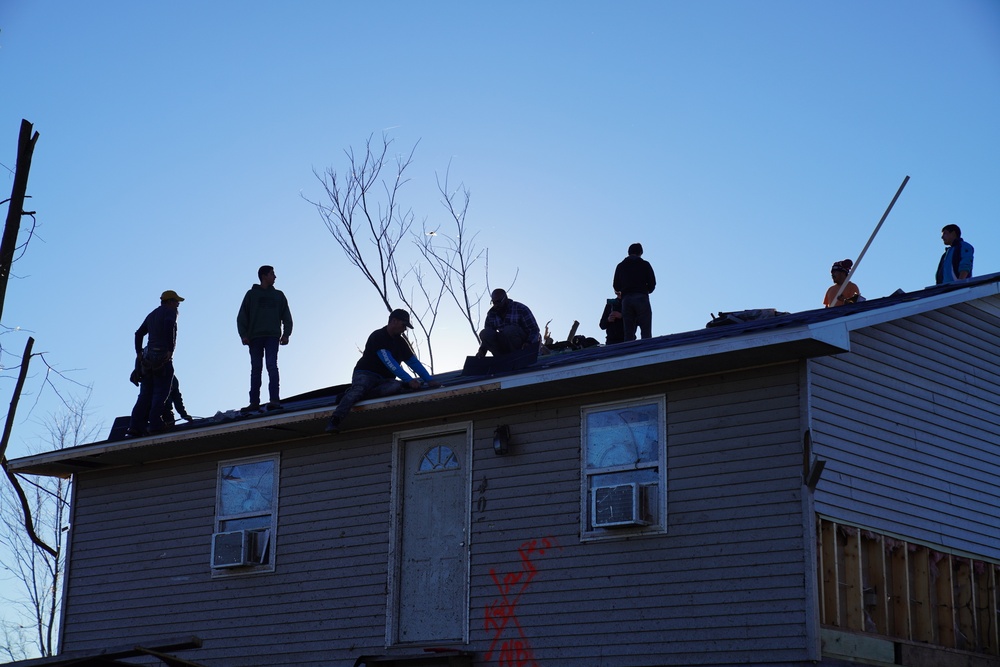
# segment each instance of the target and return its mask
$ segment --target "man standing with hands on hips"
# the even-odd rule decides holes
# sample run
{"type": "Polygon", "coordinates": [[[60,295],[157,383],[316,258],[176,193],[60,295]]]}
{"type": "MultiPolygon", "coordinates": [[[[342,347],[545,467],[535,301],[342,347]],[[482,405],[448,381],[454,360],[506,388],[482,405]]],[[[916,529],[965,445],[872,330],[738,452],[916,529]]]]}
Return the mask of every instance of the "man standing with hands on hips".
{"type": "Polygon", "coordinates": [[[238,333],[243,344],[248,346],[251,360],[250,403],[240,411],[245,414],[259,411],[263,368],[265,361],[269,380],[268,388],[269,398],[266,408],[271,410],[280,408],[279,375],[277,360],[279,345],[287,345],[292,331],[292,319],[285,294],[274,288],[276,277],[272,266],[264,265],[258,269],[259,284],[254,284],[244,297],[237,318],[238,333]]]}

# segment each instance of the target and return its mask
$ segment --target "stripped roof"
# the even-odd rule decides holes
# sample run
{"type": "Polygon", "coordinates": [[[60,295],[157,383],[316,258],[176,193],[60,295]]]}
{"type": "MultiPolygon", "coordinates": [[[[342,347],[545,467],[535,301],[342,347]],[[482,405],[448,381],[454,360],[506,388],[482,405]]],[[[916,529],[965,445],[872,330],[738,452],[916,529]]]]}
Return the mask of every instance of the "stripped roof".
{"type": "MultiPolygon", "coordinates": [[[[432,418],[453,419],[483,409],[534,402],[548,398],[643,385],[666,380],[848,352],[852,330],[1000,294],[1000,273],[996,273],[904,294],[901,290],[889,296],[841,307],[818,309],[623,343],[545,355],[526,368],[483,376],[466,376],[457,371],[436,375],[443,387],[359,402],[344,434],[330,437],[349,437],[350,431],[383,426],[388,420],[395,426],[432,418]]],[[[217,451],[244,449],[324,435],[323,429],[336,404],[337,397],[348,385],[335,385],[282,400],[283,409],[243,418],[234,411],[184,424],[158,435],[125,439],[116,438],[16,459],[8,462],[12,472],[58,476],[217,451]]]]}

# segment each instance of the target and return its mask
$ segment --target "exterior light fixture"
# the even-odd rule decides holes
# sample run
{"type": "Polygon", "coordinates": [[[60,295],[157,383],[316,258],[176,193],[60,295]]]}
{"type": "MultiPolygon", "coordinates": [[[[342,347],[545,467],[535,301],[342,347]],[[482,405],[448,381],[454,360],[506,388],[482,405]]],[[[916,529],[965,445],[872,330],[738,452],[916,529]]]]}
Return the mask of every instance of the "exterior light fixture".
{"type": "Polygon", "coordinates": [[[494,431],[493,440],[493,447],[495,455],[505,455],[508,453],[509,441],[509,427],[506,425],[498,425],[494,431]]]}

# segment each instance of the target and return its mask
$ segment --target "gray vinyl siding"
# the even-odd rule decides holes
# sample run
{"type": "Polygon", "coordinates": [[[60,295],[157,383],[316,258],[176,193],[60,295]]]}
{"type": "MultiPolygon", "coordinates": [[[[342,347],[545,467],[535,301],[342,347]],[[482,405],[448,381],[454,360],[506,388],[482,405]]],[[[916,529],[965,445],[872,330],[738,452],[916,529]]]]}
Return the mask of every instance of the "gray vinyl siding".
{"type": "Polygon", "coordinates": [[[124,644],[138,637],[198,635],[205,646],[184,656],[215,667],[261,665],[349,665],[362,652],[378,652],[384,647],[391,436],[352,441],[349,446],[332,446],[328,441],[282,451],[276,572],[212,579],[209,558],[214,514],[217,458],[147,468],[124,475],[81,476],[67,605],[65,651],[124,644]]]}
{"type": "Polygon", "coordinates": [[[811,419],[816,455],[828,461],[815,497],[817,511],[840,521],[854,523],[902,537],[986,557],[1000,558],[1000,320],[996,315],[997,299],[992,297],[984,310],[969,303],[856,331],[851,334],[851,353],[809,362],[812,381],[811,419]]]}
{"type": "MultiPolygon", "coordinates": [[[[818,643],[807,622],[806,578],[813,575],[802,520],[800,366],[793,364],[622,392],[547,402],[473,415],[470,642],[479,666],[499,662],[484,659],[495,637],[485,621],[488,608],[501,597],[493,578],[524,572],[517,548],[533,540],[548,540],[551,548],[531,559],[538,572],[516,601],[516,619],[538,664],[548,667],[759,664],[799,665],[816,658],[818,643]],[[666,393],[667,401],[667,533],[630,539],[580,541],[580,410],[583,405],[666,393]],[[492,430],[500,423],[511,426],[511,454],[497,457],[492,450],[492,430]]],[[[205,645],[182,656],[215,667],[353,665],[358,655],[385,653],[393,433],[389,429],[293,443],[282,447],[275,572],[245,576],[212,578],[209,562],[219,456],[79,476],[63,650],[92,649],[158,636],[198,635],[205,645]]],[[[256,450],[227,455],[224,459],[272,452],[256,450]]]]}
{"type": "MultiPolygon", "coordinates": [[[[579,541],[580,483],[579,404],[537,407],[511,430],[513,456],[494,457],[486,437],[476,441],[478,463],[472,491],[485,487],[485,509],[473,513],[472,604],[472,642],[486,651],[494,634],[484,627],[487,608],[501,597],[490,571],[499,576],[522,573],[518,547],[532,540],[550,539],[553,547],[532,561],[539,571],[517,601],[517,619],[539,664],[568,667],[582,665],[686,665],[805,660],[810,654],[806,618],[804,539],[801,516],[801,457],[797,366],[657,388],[667,394],[668,533],[619,541],[579,541]]],[[[649,391],[596,397],[590,403],[650,395],[649,391]]]]}

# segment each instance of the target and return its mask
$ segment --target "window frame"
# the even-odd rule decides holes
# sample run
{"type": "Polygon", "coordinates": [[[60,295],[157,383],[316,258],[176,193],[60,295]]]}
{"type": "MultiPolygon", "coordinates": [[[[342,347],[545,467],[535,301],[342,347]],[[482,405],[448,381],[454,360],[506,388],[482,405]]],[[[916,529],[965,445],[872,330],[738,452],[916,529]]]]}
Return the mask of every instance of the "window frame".
{"type": "Polygon", "coordinates": [[[280,454],[274,453],[234,459],[219,460],[216,470],[216,485],[213,539],[215,534],[239,528],[222,529],[223,523],[269,516],[266,528],[268,532],[267,548],[268,552],[267,562],[261,564],[227,568],[212,568],[212,577],[227,577],[275,571],[277,518],[279,501],[280,454]],[[257,511],[233,514],[224,514],[222,506],[223,470],[230,467],[257,463],[272,462],[272,481],[271,506],[269,512],[257,511]]]}
{"type": "Polygon", "coordinates": [[[667,500],[666,395],[660,394],[581,406],[580,412],[580,452],[581,492],[580,531],[581,541],[610,540],[623,539],[646,535],[662,535],[668,531],[667,500]],[[591,446],[589,441],[588,418],[592,414],[655,404],[657,412],[657,459],[655,463],[638,463],[627,466],[620,465],[590,468],[588,462],[591,446]],[[633,525],[592,528],[591,479],[599,475],[646,471],[655,469],[657,491],[655,505],[657,520],[649,525],[633,525]]]}

